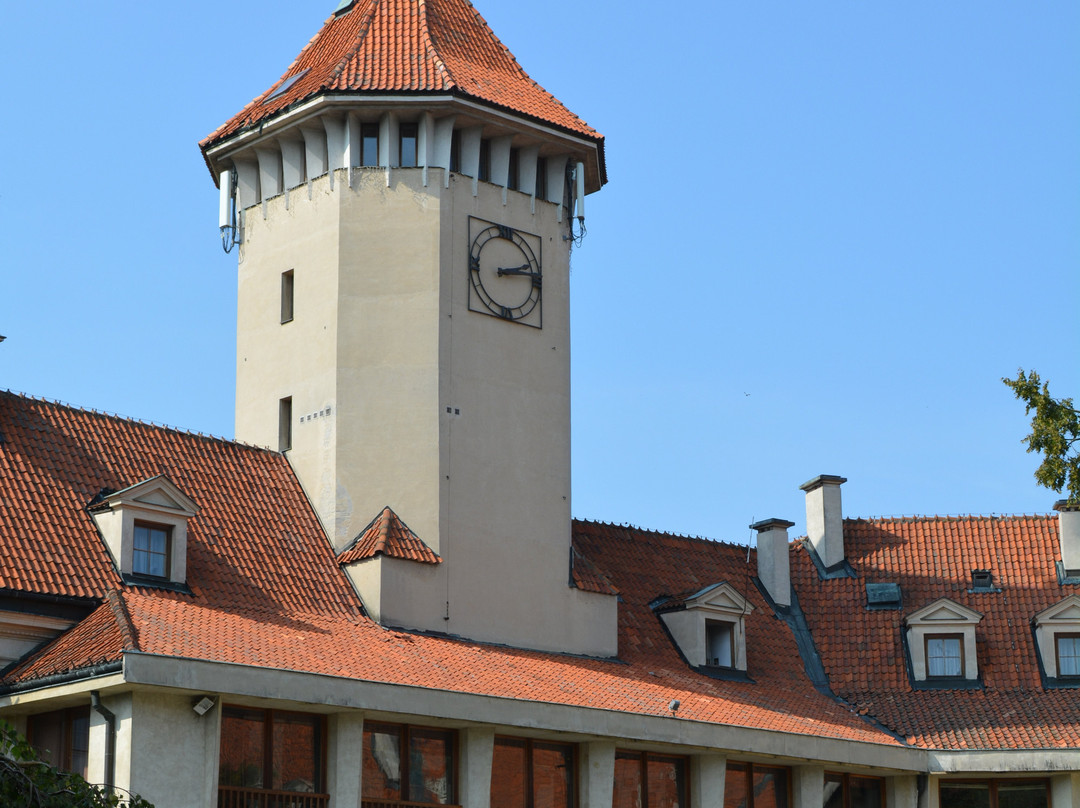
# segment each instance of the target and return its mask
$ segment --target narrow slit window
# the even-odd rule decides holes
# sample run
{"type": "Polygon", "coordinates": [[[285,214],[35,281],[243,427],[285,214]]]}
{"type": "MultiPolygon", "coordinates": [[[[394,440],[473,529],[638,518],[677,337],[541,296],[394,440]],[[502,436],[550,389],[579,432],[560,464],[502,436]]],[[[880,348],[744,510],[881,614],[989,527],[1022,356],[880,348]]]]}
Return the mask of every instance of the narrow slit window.
{"type": "Polygon", "coordinates": [[[415,123],[404,123],[400,125],[400,165],[403,167],[417,167],[418,163],[418,125],[415,123]]]}
{"type": "Polygon", "coordinates": [[[361,127],[361,165],[371,167],[377,166],[379,162],[379,125],[376,123],[363,123],[361,127]]]}
{"type": "Polygon", "coordinates": [[[509,158],[509,164],[507,186],[510,190],[518,190],[519,186],[519,169],[520,163],[519,150],[515,148],[511,148],[509,158]]]}
{"type": "Polygon", "coordinates": [[[450,160],[449,170],[453,172],[461,173],[461,141],[459,131],[456,129],[452,131],[451,137],[450,160]]]}
{"type": "Polygon", "coordinates": [[[282,273],[281,278],[280,321],[283,324],[292,321],[294,316],[294,270],[289,270],[282,273]]]}
{"type": "Polygon", "coordinates": [[[490,181],[490,141],[486,139],[482,139],[480,145],[479,163],[478,172],[478,179],[482,181],[490,181]]]}
{"type": "Polygon", "coordinates": [[[292,449],[292,401],[291,397],[286,397],[279,400],[279,451],[284,452],[292,449]]]}
{"type": "Polygon", "coordinates": [[[547,199],[547,159],[541,156],[537,161],[536,173],[535,196],[541,199],[547,199]]]}

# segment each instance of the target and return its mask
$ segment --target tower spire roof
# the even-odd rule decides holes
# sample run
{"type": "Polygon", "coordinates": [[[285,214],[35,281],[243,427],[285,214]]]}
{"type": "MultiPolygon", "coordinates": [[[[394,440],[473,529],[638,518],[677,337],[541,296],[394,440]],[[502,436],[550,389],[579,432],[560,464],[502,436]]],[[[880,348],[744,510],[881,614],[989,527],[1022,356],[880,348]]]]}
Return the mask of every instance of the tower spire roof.
{"type": "Polygon", "coordinates": [[[410,94],[450,93],[515,113],[600,142],[603,137],[530,78],[468,0],[359,0],[344,4],[324,24],[278,81],[200,143],[204,151],[234,133],[256,126],[279,113],[318,95],[345,93],[377,94],[381,93],[410,94]]]}

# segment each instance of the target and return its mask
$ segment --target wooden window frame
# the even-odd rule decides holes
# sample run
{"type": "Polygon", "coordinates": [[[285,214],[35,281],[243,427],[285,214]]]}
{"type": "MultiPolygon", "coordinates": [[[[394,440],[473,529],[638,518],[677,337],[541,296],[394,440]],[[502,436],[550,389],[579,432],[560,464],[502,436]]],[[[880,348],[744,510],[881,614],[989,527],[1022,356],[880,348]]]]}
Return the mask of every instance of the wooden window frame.
{"type": "MultiPolygon", "coordinates": [[[[927,680],[961,680],[966,678],[965,635],[961,633],[939,633],[931,634],[924,634],[924,661],[927,680]],[[959,646],[959,674],[948,674],[944,673],[936,674],[931,672],[931,657],[929,651],[930,640],[955,640],[959,646]]],[[[943,659],[950,659],[946,655],[943,659]]]]}
{"type": "Polygon", "coordinates": [[[793,779],[791,767],[774,765],[756,764],[750,762],[736,761],[730,761],[726,762],[725,782],[734,771],[744,774],[746,778],[746,808],[754,808],[755,795],[753,786],[755,771],[761,770],[784,771],[786,775],[786,805],[790,808],[794,805],[793,800],[793,779]]]}
{"type": "Polygon", "coordinates": [[[848,773],[832,772],[825,772],[825,783],[834,782],[839,783],[841,788],[841,808],[851,808],[851,780],[873,781],[879,783],[881,798],[878,808],[885,808],[886,802],[886,783],[885,778],[863,775],[856,775],[848,773]]]}
{"type": "Polygon", "coordinates": [[[290,322],[294,319],[294,299],[295,285],[294,270],[290,269],[281,274],[280,315],[280,323],[283,324],[290,322]]]}
{"type": "Polygon", "coordinates": [[[1060,640],[1067,639],[1080,640],[1080,632],[1066,632],[1060,631],[1054,633],[1055,670],[1058,678],[1070,680],[1075,680],[1080,679],[1080,663],[1078,663],[1078,673],[1062,674],[1060,640]]]}
{"type": "Polygon", "coordinates": [[[171,559],[173,547],[173,529],[172,525],[151,522],[142,520],[136,520],[133,525],[132,536],[132,574],[166,580],[170,578],[172,569],[171,559]],[[152,531],[159,531],[165,534],[165,550],[163,554],[157,553],[152,550],[152,544],[143,550],[138,547],[139,530],[152,531]],[[140,568],[137,559],[144,556],[148,558],[164,555],[164,573],[159,575],[140,568]]]}
{"type": "Polygon", "coordinates": [[[648,803],[649,790],[648,785],[648,764],[650,760],[657,761],[676,761],[682,764],[682,785],[678,805],[683,806],[691,806],[690,759],[686,756],[674,755],[631,750],[616,749],[616,759],[621,758],[625,760],[635,759],[639,760],[642,786],[640,808],[649,808],[648,803]]]}
{"type": "MultiPolygon", "coordinates": [[[[451,759],[447,768],[450,787],[446,803],[427,803],[411,801],[408,794],[399,794],[399,798],[395,800],[362,796],[361,801],[366,805],[379,804],[439,805],[458,806],[458,768],[460,764],[459,747],[459,733],[454,729],[438,727],[377,721],[364,721],[363,732],[400,731],[399,742],[400,789],[408,790],[408,785],[411,781],[409,768],[411,764],[410,743],[412,731],[420,731],[445,733],[449,738],[450,742],[449,746],[451,759]]],[[[364,753],[362,749],[362,767],[364,753]]]]}
{"type": "Polygon", "coordinates": [[[496,745],[501,741],[508,741],[515,744],[523,744],[525,751],[524,808],[533,808],[534,798],[534,781],[533,748],[537,744],[553,747],[563,747],[569,749],[572,769],[568,778],[568,808],[576,808],[579,804],[579,771],[578,748],[576,744],[513,736],[496,735],[494,740],[496,745]]]}
{"type": "Polygon", "coordinates": [[[273,761],[274,757],[273,740],[274,718],[278,716],[301,716],[312,719],[317,726],[315,756],[315,774],[318,779],[313,793],[303,792],[278,792],[301,794],[305,796],[327,796],[327,725],[325,716],[298,711],[269,709],[236,705],[222,705],[222,719],[230,710],[239,713],[262,713],[263,745],[263,768],[262,775],[263,787],[241,787],[242,791],[262,791],[273,792],[273,761]]]}
{"type": "Polygon", "coordinates": [[[73,770],[73,761],[75,749],[75,722],[82,720],[86,722],[87,734],[85,738],[79,737],[86,745],[86,749],[80,749],[89,759],[89,740],[90,706],[78,706],[29,715],[27,719],[26,737],[28,742],[45,759],[40,736],[42,728],[40,722],[49,721],[58,724],[61,738],[62,748],[58,750],[47,750],[52,756],[51,764],[62,771],[78,774],[85,779],[87,775],[87,769],[73,770]]]}
{"type": "Polygon", "coordinates": [[[941,805],[941,786],[962,785],[978,785],[987,786],[990,794],[990,808],[998,808],[999,804],[998,795],[999,786],[1032,785],[1042,785],[1046,796],[1046,805],[1051,808],[1053,805],[1049,778],[988,778],[986,779],[943,779],[938,781],[938,804],[941,805]]]}

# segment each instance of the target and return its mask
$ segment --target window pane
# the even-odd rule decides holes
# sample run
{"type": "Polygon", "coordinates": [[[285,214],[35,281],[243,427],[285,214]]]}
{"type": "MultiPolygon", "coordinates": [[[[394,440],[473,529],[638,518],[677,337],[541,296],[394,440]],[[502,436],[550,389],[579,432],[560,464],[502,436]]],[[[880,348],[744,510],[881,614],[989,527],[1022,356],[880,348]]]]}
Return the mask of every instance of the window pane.
{"type": "Polygon", "coordinates": [[[628,753],[617,753],[615,763],[613,808],[645,808],[642,804],[642,767],[640,755],[628,753]]]}
{"type": "Polygon", "coordinates": [[[788,799],[787,769],[754,766],[753,771],[753,782],[754,808],[788,808],[788,799]]]}
{"type": "Polygon", "coordinates": [[[416,802],[446,804],[450,802],[453,794],[453,786],[452,773],[454,769],[452,755],[452,733],[433,729],[411,729],[409,739],[410,750],[409,769],[409,800],[416,802]]]}
{"type": "Polygon", "coordinates": [[[85,778],[87,774],[89,743],[89,728],[90,724],[89,707],[82,710],[72,710],[70,737],[70,761],[69,770],[85,778]]]}
{"type": "Polygon", "coordinates": [[[842,778],[834,776],[827,775],[824,786],[824,791],[823,808],[843,808],[843,797],[842,778]]]}
{"type": "Polygon", "coordinates": [[[850,801],[849,808],[884,808],[884,791],[883,782],[878,779],[851,776],[849,780],[850,792],[850,801]]]}
{"type": "Polygon", "coordinates": [[[957,677],[962,675],[961,664],[961,640],[957,637],[927,638],[927,663],[929,676],[946,676],[957,677]]]}
{"type": "Polygon", "coordinates": [[[1072,636],[1057,636],[1058,676],[1080,676],[1080,637],[1072,636]]]}
{"type": "Polygon", "coordinates": [[[317,748],[319,740],[317,719],[310,716],[275,714],[273,725],[272,752],[272,788],[276,790],[310,793],[318,791],[317,748]]]}
{"type": "Polygon", "coordinates": [[[733,668],[733,640],[732,623],[710,622],[706,624],[706,643],[707,647],[706,660],[706,665],[733,668]]]}
{"type": "Polygon", "coordinates": [[[228,709],[223,712],[222,719],[219,781],[223,785],[256,788],[263,788],[264,748],[264,717],[262,712],[228,709]]]}
{"type": "Polygon", "coordinates": [[[939,788],[940,808],[990,808],[990,789],[988,784],[951,783],[941,783],[939,788]]]}
{"type": "Polygon", "coordinates": [[[134,530],[134,547],[136,551],[140,550],[145,551],[149,550],[150,546],[150,531],[147,526],[139,525],[135,525],[134,530]]]}
{"type": "Polygon", "coordinates": [[[533,800],[532,808],[572,808],[573,758],[572,747],[562,745],[534,743],[532,756],[533,800]]]}
{"type": "Polygon", "coordinates": [[[361,128],[362,135],[361,160],[361,165],[366,166],[378,166],[378,136],[379,128],[378,124],[363,124],[361,128]]]}
{"type": "Polygon", "coordinates": [[[400,165],[403,167],[417,167],[418,128],[417,124],[401,124],[400,129],[400,165]]]}
{"type": "Polygon", "coordinates": [[[400,728],[374,725],[370,730],[365,727],[363,745],[362,778],[362,797],[370,799],[401,799],[401,766],[400,755],[401,733],[400,728]]]}
{"type": "Polygon", "coordinates": [[[686,774],[684,760],[679,758],[667,758],[651,755],[647,760],[648,799],[647,808],[686,808],[685,789],[686,774]]]}
{"type": "Polygon", "coordinates": [[[526,782],[526,745],[524,741],[509,739],[496,739],[493,754],[490,808],[526,808],[525,786],[526,782]]]}
{"type": "Polygon", "coordinates": [[[725,779],[725,797],[724,808],[748,808],[748,792],[747,788],[748,768],[742,764],[728,764],[725,779]]]}
{"type": "Polygon", "coordinates": [[[998,808],[1048,808],[1047,786],[1043,783],[1034,783],[1032,784],[1003,784],[998,786],[998,808]]]}

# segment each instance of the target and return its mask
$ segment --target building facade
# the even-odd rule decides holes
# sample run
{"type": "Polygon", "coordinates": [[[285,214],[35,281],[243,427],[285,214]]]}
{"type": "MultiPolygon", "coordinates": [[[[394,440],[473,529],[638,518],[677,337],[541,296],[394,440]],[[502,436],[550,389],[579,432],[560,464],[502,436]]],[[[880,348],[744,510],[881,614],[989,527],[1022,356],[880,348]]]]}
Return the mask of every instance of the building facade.
{"type": "Polygon", "coordinates": [[[221,236],[238,253],[237,442],[222,441],[15,395],[0,394],[0,717],[12,721],[58,764],[167,807],[325,808],[446,804],[480,808],[884,808],[1036,808],[1080,805],[1080,513],[1063,504],[1056,516],[845,520],[838,476],[823,475],[805,484],[808,536],[791,539],[785,519],[759,521],[756,549],[570,519],[569,264],[589,195],[606,183],[603,138],[531,79],[466,0],[359,0],[339,7],[275,84],[200,144],[221,195],[221,236]]]}

